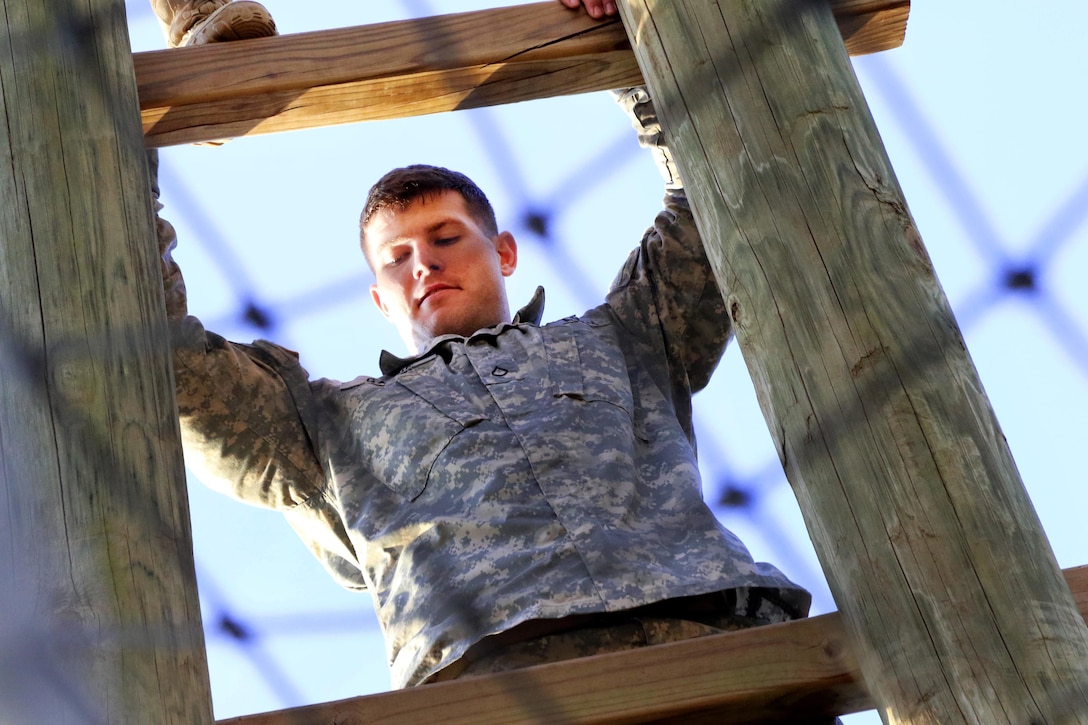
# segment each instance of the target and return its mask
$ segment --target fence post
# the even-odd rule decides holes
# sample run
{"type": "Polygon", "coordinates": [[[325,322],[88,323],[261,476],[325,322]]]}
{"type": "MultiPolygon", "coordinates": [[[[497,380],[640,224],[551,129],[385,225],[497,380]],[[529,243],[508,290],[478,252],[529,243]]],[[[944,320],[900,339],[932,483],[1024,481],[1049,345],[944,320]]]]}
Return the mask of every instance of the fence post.
{"type": "Polygon", "coordinates": [[[184,477],[136,91],[123,0],[50,0],[46,2],[0,1],[0,301],[0,612],[0,720],[31,723],[209,723],[213,718],[198,603],[184,477]]]}
{"type": "Polygon", "coordinates": [[[1082,723],[1088,716],[1088,635],[1022,483],[886,156],[825,0],[619,0],[625,26],[675,152],[764,414],[858,656],[867,686],[889,723],[1082,723]]]}

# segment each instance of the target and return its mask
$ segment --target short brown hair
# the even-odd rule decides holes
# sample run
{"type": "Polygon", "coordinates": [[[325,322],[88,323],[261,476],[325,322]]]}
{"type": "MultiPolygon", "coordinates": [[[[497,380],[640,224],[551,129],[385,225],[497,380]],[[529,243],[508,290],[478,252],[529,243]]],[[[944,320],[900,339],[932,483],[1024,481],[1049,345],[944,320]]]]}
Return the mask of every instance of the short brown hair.
{"type": "Polygon", "coordinates": [[[445,191],[454,191],[460,194],[465,201],[469,212],[488,237],[495,237],[498,233],[497,222],[492,205],[482,190],[466,175],[446,168],[421,164],[416,164],[391,170],[378,180],[370,189],[360,216],[360,238],[365,256],[373,266],[365,247],[365,228],[374,215],[386,209],[397,211],[407,208],[412,202],[421,197],[440,194],[445,191]]]}

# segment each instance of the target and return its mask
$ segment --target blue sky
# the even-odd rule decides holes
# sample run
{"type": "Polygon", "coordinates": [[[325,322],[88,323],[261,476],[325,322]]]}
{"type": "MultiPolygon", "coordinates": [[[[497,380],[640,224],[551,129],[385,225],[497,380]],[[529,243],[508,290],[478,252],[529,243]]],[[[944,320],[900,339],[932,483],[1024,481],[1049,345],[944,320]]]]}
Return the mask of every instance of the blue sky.
{"type": "MultiPolygon", "coordinates": [[[[915,2],[904,48],[856,60],[854,66],[923,237],[1061,567],[1088,564],[1088,546],[1079,535],[1088,492],[1079,452],[1088,421],[1088,296],[1081,278],[1088,269],[1088,151],[1083,135],[1086,100],[1079,78],[1088,65],[1081,29],[1088,25],[1088,6],[1068,0],[1019,7],[1015,14],[996,4],[964,0],[956,3],[915,2]],[[1011,290],[1004,284],[1010,271],[1033,270],[1035,290],[1011,290]]],[[[498,108],[241,139],[219,147],[177,147],[163,151],[163,199],[181,240],[177,256],[187,276],[191,310],[219,333],[240,341],[266,336],[299,351],[312,375],[345,379],[376,371],[379,350],[403,351],[402,344],[368,299],[370,278],[356,244],[357,213],[368,186],[389,168],[415,162],[443,164],[470,174],[492,196],[500,220],[520,241],[521,260],[509,294],[516,307],[539,283],[547,287],[549,319],[576,313],[596,303],[661,202],[659,178],[606,94],[599,93],[498,108]],[[263,331],[244,322],[241,312],[253,302],[275,323],[263,331]],[[529,213],[546,214],[550,233],[542,239],[523,223],[529,213]]],[[[367,596],[340,591],[277,515],[238,504],[189,482],[195,546],[217,718],[387,690],[385,652],[367,596]]],[[[739,352],[734,345],[711,384],[695,401],[707,500],[716,500],[726,483],[748,491],[750,506],[715,510],[759,557],[774,562],[815,593],[815,612],[834,609],[788,484],[782,475],[739,352]]],[[[300,32],[516,3],[486,2],[328,2],[307,4],[268,0],[282,32],[300,32]]],[[[136,51],[164,46],[156,23],[144,1],[129,0],[130,28],[136,51]]],[[[870,714],[848,718],[850,724],[877,721],[870,714]]]]}

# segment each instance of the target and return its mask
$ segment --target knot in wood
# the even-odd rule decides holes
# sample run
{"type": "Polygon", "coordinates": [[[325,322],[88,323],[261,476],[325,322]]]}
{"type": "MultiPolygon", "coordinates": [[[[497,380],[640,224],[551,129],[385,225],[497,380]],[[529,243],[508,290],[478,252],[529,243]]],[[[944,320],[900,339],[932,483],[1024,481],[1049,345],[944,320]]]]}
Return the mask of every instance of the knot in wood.
{"type": "Polygon", "coordinates": [[[84,357],[66,356],[52,365],[51,383],[54,390],[67,404],[80,408],[88,408],[94,405],[98,395],[97,377],[94,373],[90,360],[84,357]]]}

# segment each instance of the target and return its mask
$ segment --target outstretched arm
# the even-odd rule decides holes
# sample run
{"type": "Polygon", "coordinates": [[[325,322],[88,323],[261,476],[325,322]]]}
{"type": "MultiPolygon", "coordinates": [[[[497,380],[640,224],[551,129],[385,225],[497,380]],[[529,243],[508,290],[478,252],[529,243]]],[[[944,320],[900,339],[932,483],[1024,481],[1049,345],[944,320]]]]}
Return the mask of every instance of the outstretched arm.
{"type": "Polygon", "coordinates": [[[644,341],[668,360],[669,373],[657,381],[663,386],[669,383],[677,385],[675,400],[686,400],[689,394],[705,386],[732,335],[731,323],[685,196],[683,186],[648,92],[642,86],[613,91],[614,96],[631,121],[641,145],[650,151],[665,182],[665,210],[659,214],[615,282],[608,296],[609,305],[630,331],[644,331],[644,341]]]}
{"type": "Polygon", "coordinates": [[[364,586],[357,557],[337,511],[323,495],[325,474],[299,408],[299,398],[309,394],[307,376],[292,353],[266,342],[239,346],[205,330],[197,319],[186,315],[186,296],[181,271],[170,255],[177,242],[173,226],[157,214],[161,207],[157,180],[158,154],[153,149],[148,155],[166,305],[174,346],[174,372],[182,436],[186,451],[186,462],[207,485],[247,502],[280,510],[315,555],[341,584],[354,590],[364,586]]]}
{"type": "Polygon", "coordinates": [[[576,9],[580,6],[584,6],[588,14],[594,18],[601,18],[616,15],[618,11],[615,0],[559,0],[562,4],[571,9],[576,9]]]}

